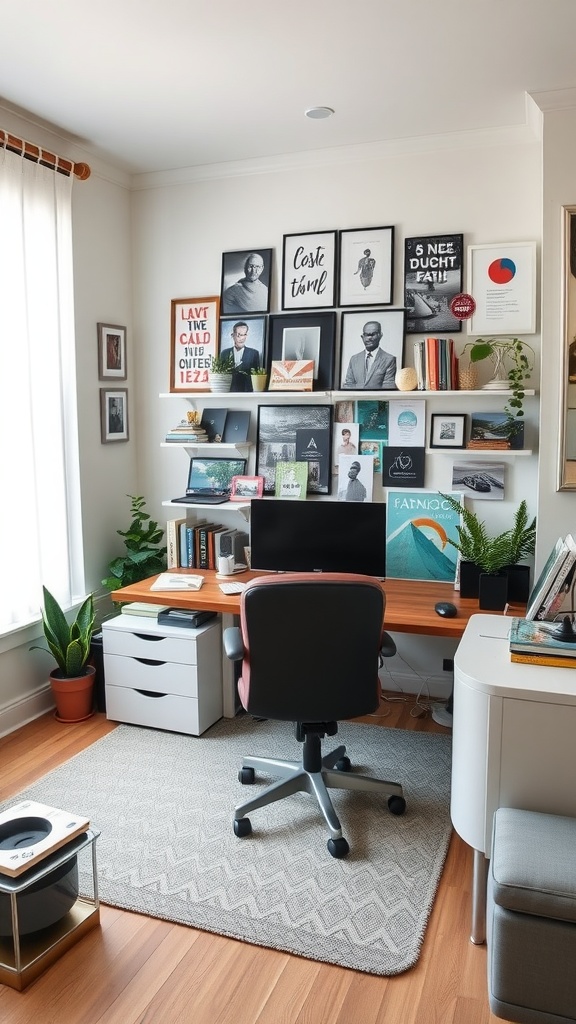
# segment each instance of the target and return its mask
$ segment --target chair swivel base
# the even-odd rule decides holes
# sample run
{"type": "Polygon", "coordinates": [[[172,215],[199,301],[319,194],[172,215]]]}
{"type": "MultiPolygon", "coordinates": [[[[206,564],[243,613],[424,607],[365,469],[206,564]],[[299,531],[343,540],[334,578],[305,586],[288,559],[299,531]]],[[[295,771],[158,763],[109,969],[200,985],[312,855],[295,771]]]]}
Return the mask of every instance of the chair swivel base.
{"type": "Polygon", "coordinates": [[[323,757],[319,771],[306,770],[301,761],[292,761],[254,756],[244,757],[238,779],[244,784],[253,783],[255,770],[259,769],[266,773],[276,775],[278,779],[255,797],[237,806],[235,810],[234,829],[236,835],[242,837],[251,834],[251,824],[246,815],[258,808],[271,804],[297,792],[307,792],[315,795],[331,835],[327,845],[331,855],[337,858],[344,857],[349,851],[349,846],[342,834],[341,826],[328,792],[328,788],[372,792],[387,796],[389,810],[396,815],[404,813],[406,805],[401,786],[396,783],[351,773],[349,759],[346,755],[346,747],[342,745],[323,757]]]}

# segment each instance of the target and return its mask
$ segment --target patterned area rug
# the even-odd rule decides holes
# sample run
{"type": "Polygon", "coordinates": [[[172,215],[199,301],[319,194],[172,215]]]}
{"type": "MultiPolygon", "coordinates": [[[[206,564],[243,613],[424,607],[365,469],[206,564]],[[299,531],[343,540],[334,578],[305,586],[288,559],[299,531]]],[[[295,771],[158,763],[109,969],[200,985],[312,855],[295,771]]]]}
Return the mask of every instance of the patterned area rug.
{"type": "Polygon", "coordinates": [[[403,972],[417,961],[450,838],[449,804],[451,737],[350,723],[341,724],[338,736],[324,741],[326,752],[342,741],[357,771],[402,782],[408,807],[403,817],[391,815],[382,799],[368,794],[331,791],[351,851],[347,859],[335,860],[326,849],[328,831],[312,796],[300,793],[251,814],[253,834],[240,840],[232,831],[233,808],[259,787],[258,781],[250,790],[238,783],[237,774],[243,753],[298,758],[301,749],[290,724],[255,721],[247,716],[219,722],[199,738],[122,725],[3,806],[8,808],[25,797],[89,817],[91,824],[102,831],[97,843],[99,890],[103,903],[380,976],[403,972]]]}

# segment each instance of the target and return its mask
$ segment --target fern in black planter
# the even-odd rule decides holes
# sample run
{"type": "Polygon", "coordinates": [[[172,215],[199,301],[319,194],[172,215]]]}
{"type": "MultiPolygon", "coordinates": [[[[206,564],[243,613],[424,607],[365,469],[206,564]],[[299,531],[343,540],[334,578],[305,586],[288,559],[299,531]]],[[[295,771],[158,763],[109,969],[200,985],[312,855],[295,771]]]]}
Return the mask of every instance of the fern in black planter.
{"type": "MultiPolygon", "coordinates": [[[[461,514],[462,522],[457,527],[458,541],[448,540],[461,554],[460,573],[460,591],[462,597],[479,597],[479,574],[495,575],[504,574],[507,578],[507,593],[501,605],[502,609],[507,600],[516,601],[525,601],[527,597],[519,596],[517,591],[510,587],[510,581],[519,562],[527,556],[533,554],[535,548],[536,518],[529,520],[526,501],[523,499],[516,511],[512,528],[499,534],[494,537],[490,537],[485,523],[480,520],[477,515],[451,496],[443,494],[442,496],[454,510],[461,514]]],[[[489,610],[498,610],[491,605],[489,610]]],[[[525,572],[519,575],[525,577],[525,572]]]]}
{"type": "Polygon", "coordinates": [[[165,531],[144,510],[147,501],[141,496],[126,495],[131,499],[131,510],[132,520],[127,530],[116,530],[118,534],[124,538],[126,553],[112,560],[108,567],[109,574],[101,583],[111,592],[164,571],[166,564],[166,546],[160,545],[165,531]]]}

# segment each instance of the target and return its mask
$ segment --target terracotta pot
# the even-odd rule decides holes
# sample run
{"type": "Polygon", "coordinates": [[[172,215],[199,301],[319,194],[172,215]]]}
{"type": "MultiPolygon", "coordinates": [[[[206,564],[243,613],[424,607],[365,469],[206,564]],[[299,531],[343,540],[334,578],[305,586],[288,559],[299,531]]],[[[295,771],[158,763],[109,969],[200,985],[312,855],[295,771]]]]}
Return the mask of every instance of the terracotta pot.
{"type": "Polygon", "coordinates": [[[50,675],[50,684],[56,707],[55,717],[62,722],[77,722],[91,717],[94,713],[94,693],[95,669],[93,665],[87,665],[86,674],[75,678],[62,678],[59,669],[50,675]]]}

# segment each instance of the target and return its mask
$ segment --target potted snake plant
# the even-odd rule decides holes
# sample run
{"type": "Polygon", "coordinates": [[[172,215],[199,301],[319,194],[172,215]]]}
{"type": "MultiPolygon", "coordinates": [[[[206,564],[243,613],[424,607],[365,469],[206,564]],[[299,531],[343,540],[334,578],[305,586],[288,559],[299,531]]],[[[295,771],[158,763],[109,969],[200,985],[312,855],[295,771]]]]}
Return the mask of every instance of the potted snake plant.
{"type": "MultiPolygon", "coordinates": [[[[84,600],[73,620],[69,623],[59,603],[47,588],[43,587],[44,605],[42,611],[42,622],[44,635],[48,649],[56,661],[56,666],[50,674],[50,684],[56,707],[56,719],[63,722],[75,722],[84,720],[93,714],[95,667],[88,663],[91,652],[91,642],[94,626],[94,603],[92,593],[84,600]]],[[[34,644],[30,649],[47,649],[34,644]]]]}

